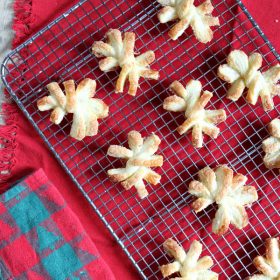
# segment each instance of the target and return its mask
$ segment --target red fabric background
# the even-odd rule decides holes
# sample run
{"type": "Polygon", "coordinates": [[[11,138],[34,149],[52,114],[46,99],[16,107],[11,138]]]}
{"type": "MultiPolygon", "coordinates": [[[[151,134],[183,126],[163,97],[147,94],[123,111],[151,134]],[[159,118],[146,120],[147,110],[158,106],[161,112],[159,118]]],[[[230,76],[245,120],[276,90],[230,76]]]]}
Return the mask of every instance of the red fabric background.
{"type": "MultiPolygon", "coordinates": [[[[67,176],[48,150],[38,135],[20,113],[16,113],[18,118],[22,119],[19,123],[16,139],[17,144],[16,155],[17,161],[12,171],[12,181],[16,180],[41,166],[49,178],[57,187],[74,212],[76,213],[84,227],[98,248],[100,253],[111,268],[117,279],[140,279],[133,266],[98,217],[78,190],[67,176]]],[[[256,0],[255,1],[243,0],[243,2],[247,7],[257,22],[271,41],[278,52],[280,52],[280,7],[279,0],[272,0],[268,1],[256,0]]],[[[32,0],[32,12],[33,20],[30,26],[32,33],[36,31],[52,19],[75,3],[74,1],[64,0],[45,1],[41,0],[32,0]]]]}

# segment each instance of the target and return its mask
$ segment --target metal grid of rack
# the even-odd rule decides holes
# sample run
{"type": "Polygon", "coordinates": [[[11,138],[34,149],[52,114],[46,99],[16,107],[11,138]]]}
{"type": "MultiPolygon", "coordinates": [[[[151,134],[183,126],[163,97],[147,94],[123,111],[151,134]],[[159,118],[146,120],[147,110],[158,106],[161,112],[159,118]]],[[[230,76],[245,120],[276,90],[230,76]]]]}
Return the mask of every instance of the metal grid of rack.
{"type": "Polygon", "coordinates": [[[266,126],[270,120],[279,115],[280,103],[276,101],[275,109],[266,114],[260,105],[254,106],[248,105],[243,97],[237,102],[232,102],[224,98],[227,86],[216,77],[217,67],[224,62],[230,50],[234,48],[242,49],[248,53],[258,51],[264,58],[264,69],[277,63],[279,57],[262,32],[239,0],[213,0],[215,17],[219,15],[221,26],[214,29],[214,40],[206,45],[197,42],[189,28],[176,43],[170,40],[167,33],[172,24],[159,24],[156,15],[161,6],[154,0],[119,0],[106,0],[99,4],[83,0],[10,53],[2,65],[2,78],[9,92],[69,175],[79,188],[121,246],[144,279],[161,279],[158,266],[169,261],[162,247],[163,240],[172,236],[187,249],[190,239],[199,239],[204,246],[203,254],[211,255],[215,264],[213,269],[220,274],[220,279],[243,279],[255,271],[251,260],[264,250],[263,239],[278,234],[280,201],[278,197],[280,185],[276,172],[267,170],[262,163],[261,141],[268,136],[266,126]],[[197,216],[189,207],[192,200],[187,191],[188,183],[195,178],[198,171],[207,165],[213,167],[219,164],[227,164],[236,171],[248,176],[248,183],[257,186],[259,200],[248,210],[250,225],[241,231],[232,229],[220,238],[211,233],[211,221],[216,207],[211,206],[197,216]],[[79,142],[68,136],[72,120],[68,117],[58,126],[49,123],[49,112],[38,112],[36,100],[46,94],[45,85],[54,80],[60,82],[71,78],[78,82],[85,77],[90,77],[97,80],[97,97],[103,99],[110,106],[110,116],[100,122],[100,131],[98,135],[79,142]],[[160,81],[142,81],[136,97],[114,93],[114,85],[118,72],[104,73],[98,69],[98,61],[90,52],[92,42],[102,39],[108,28],[119,28],[123,31],[132,31],[136,33],[136,48],[140,53],[150,49],[157,55],[151,68],[160,70],[160,81]],[[164,167],[157,171],[162,174],[161,184],[153,187],[148,186],[149,196],[141,201],[134,190],[124,191],[120,185],[111,183],[105,174],[108,169],[119,166],[119,161],[105,156],[109,144],[126,145],[127,133],[134,128],[146,136],[155,131],[162,140],[159,152],[164,155],[164,167]],[[193,149],[189,135],[179,136],[174,129],[183,121],[182,115],[164,111],[161,104],[168,94],[167,87],[176,78],[184,84],[190,79],[200,79],[205,89],[215,92],[208,108],[225,108],[228,116],[227,121],[219,125],[221,133],[216,140],[205,138],[204,148],[193,149]]]}

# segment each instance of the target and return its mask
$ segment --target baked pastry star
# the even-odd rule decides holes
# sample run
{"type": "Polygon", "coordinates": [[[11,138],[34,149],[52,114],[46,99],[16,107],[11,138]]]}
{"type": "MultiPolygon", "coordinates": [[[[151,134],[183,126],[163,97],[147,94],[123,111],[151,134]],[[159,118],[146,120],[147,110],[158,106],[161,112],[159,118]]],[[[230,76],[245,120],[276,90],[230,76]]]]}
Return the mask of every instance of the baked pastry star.
{"type": "Polygon", "coordinates": [[[213,170],[209,167],[204,168],[198,172],[199,181],[192,181],[189,186],[189,192],[198,198],[191,204],[193,209],[197,213],[206,208],[211,204],[215,203],[219,206],[212,224],[212,231],[217,234],[222,235],[229,229],[229,225],[233,224],[236,228],[241,229],[245,227],[248,223],[248,216],[244,206],[249,206],[258,199],[257,190],[252,186],[244,186],[244,185],[248,178],[240,174],[233,175],[233,171],[225,165],[222,165],[213,170]]]}
{"type": "Polygon", "coordinates": [[[168,97],[164,100],[163,107],[166,110],[176,112],[185,112],[186,121],[181,125],[177,129],[180,135],[192,130],[192,142],[194,147],[202,147],[203,141],[203,132],[213,138],[217,138],[220,131],[215,125],[225,120],[226,118],[226,112],[223,110],[206,110],[204,109],[207,104],[213,95],[210,91],[204,91],[201,95],[202,87],[200,82],[196,80],[190,80],[187,85],[185,89],[180,82],[174,81],[170,86],[170,90],[175,94],[168,97]]]}
{"type": "Polygon", "coordinates": [[[135,33],[131,32],[125,32],[123,40],[120,30],[114,29],[110,29],[106,34],[107,42],[99,41],[94,42],[92,49],[93,54],[98,58],[105,57],[99,63],[100,70],[107,72],[114,70],[119,67],[122,69],[116,84],[115,93],[122,93],[127,79],[129,82],[129,87],[128,94],[135,96],[139,85],[139,81],[140,77],[157,80],[159,77],[159,71],[151,70],[149,66],[155,59],[155,55],[153,51],[148,51],[140,55],[135,57],[134,53],[135,37],[135,33]]]}
{"type": "Polygon", "coordinates": [[[142,198],[146,197],[148,194],[143,181],[144,180],[154,185],[158,184],[161,178],[159,174],[155,172],[150,168],[162,166],[163,162],[163,157],[160,155],[155,155],[161,141],[157,135],[153,134],[145,139],[143,139],[140,133],[136,131],[132,131],[128,133],[128,143],[129,149],[122,146],[116,145],[111,145],[107,151],[107,155],[117,158],[123,159],[126,163],[125,168],[110,169],[107,173],[111,180],[116,182],[120,182],[125,189],[127,190],[134,186],[136,188],[138,195],[142,198]]]}
{"type": "Polygon", "coordinates": [[[76,88],[73,80],[69,80],[64,82],[65,95],[57,82],[48,83],[47,88],[50,94],[38,100],[37,105],[39,110],[42,111],[52,110],[50,118],[51,122],[59,125],[66,114],[73,113],[73,122],[71,128],[70,135],[77,140],[81,140],[86,136],[93,136],[97,134],[98,130],[98,119],[108,117],[108,107],[101,99],[91,98],[95,95],[96,83],[93,79],[86,78],[80,82],[76,88]]]}
{"type": "Polygon", "coordinates": [[[262,67],[262,56],[258,53],[254,53],[249,56],[240,50],[233,50],[227,58],[227,63],[218,67],[218,76],[223,80],[231,84],[226,97],[234,101],[239,100],[246,87],[248,91],[246,98],[249,104],[255,105],[260,96],[262,103],[265,112],[274,108],[273,96],[280,94],[280,85],[276,85],[280,77],[280,65],[278,64],[262,73],[259,69],[262,67]]]}
{"type": "Polygon", "coordinates": [[[218,274],[210,270],[210,268],[213,264],[213,261],[210,256],[205,256],[199,259],[202,251],[202,244],[197,241],[193,241],[188,251],[186,251],[174,240],[170,238],[165,241],[163,245],[164,249],[168,255],[175,258],[174,262],[161,266],[160,269],[163,277],[167,277],[175,273],[179,273],[181,277],[169,278],[175,280],[214,280],[218,279],[218,274]]]}
{"type": "Polygon", "coordinates": [[[156,0],[164,7],[160,10],[158,14],[158,18],[161,23],[166,23],[175,20],[179,20],[179,22],[174,25],[169,32],[169,36],[174,40],[178,39],[190,25],[197,40],[203,43],[207,43],[213,39],[213,33],[210,27],[220,25],[218,17],[213,17],[211,14],[214,8],[213,7],[210,0],[207,0],[198,7],[194,6],[194,0],[156,0]]]}
{"type": "Polygon", "coordinates": [[[264,162],[265,166],[270,169],[276,168],[280,168],[280,119],[273,119],[268,126],[269,133],[272,136],[263,141],[262,147],[265,153],[264,162]]]}
{"type": "Polygon", "coordinates": [[[280,278],[280,246],[279,239],[277,238],[270,238],[266,240],[265,245],[266,249],[266,253],[265,257],[259,256],[256,257],[253,262],[255,266],[261,274],[256,274],[245,279],[248,280],[279,280],[280,278]]]}

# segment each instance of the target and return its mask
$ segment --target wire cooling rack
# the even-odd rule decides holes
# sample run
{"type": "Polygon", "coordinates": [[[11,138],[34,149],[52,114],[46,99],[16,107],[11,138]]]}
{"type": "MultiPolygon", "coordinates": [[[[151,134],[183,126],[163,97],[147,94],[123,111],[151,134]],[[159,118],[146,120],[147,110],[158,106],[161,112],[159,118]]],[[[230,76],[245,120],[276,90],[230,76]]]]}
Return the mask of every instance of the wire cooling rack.
{"type": "Polygon", "coordinates": [[[174,237],[187,249],[191,240],[198,239],[203,243],[203,254],[211,255],[215,263],[213,270],[220,274],[220,279],[242,279],[256,271],[251,261],[256,255],[264,253],[263,241],[268,237],[277,235],[280,221],[279,178],[276,171],[267,170],[262,163],[261,141],[268,136],[266,127],[270,120],[279,115],[279,103],[276,96],[276,108],[267,114],[260,106],[250,106],[243,97],[237,102],[231,102],[224,97],[227,87],[216,75],[218,65],[222,64],[231,49],[241,49],[249,53],[257,50],[264,58],[264,69],[277,63],[279,57],[262,32],[239,0],[213,0],[214,14],[220,18],[221,26],[214,29],[214,40],[206,45],[197,42],[189,28],[176,42],[170,41],[167,33],[172,24],[159,24],[156,15],[161,6],[155,1],[149,0],[106,0],[94,5],[92,1],[82,1],[47,26],[9,54],[2,67],[2,78],[9,92],[61,164],[103,221],[144,279],[163,279],[157,267],[170,261],[161,247],[165,238],[174,237]],[[189,207],[192,199],[187,190],[188,183],[195,178],[198,171],[207,165],[214,167],[218,164],[227,164],[236,171],[248,175],[248,183],[256,186],[260,199],[248,210],[250,224],[243,230],[230,229],[224,236],[219,237],[211,233],[211,220],[215,213],[215,206],[211,206],[197,216],[189,207]],[[110,107],[109,117],[101,121],[99,134],[79,142],[68,136],[72,120],[68,117],[58,127],[49,122],[49,112],[38,112],[35,101],[46,94],[45,85],[52,81],[62,82],[67,79],[74,79],[78,82],[85,77],[96,79],[98,86],[97,97],[103,99],[110,107]],[[160,71],[160,81],[142,81],[136,97],[113,93],[117,72],[107,74],[98,70],[98,61],[90,52],[92,42],[103,39],[108,28],[119,28],[123,31],[130,30],[136,33],[136,48],[140,53],[150,49],[155,51],[156,61],[151,67],[160,71]],[[159,153],[164,155],[164,166],[156,171],[162,174],[161,184],[153,187],[148,186],[149,196],[142,201],[137,196],[135,190],[126,191],[118,184],[111,183],[106,176],[106,170],[120,165],[119,161],[105,156],[109,144],[127,145],[127,133],[133,129],[139,130],[145,137],[154,131],[162,140],[159,153]],[[175,129],[184,120],[183,115],[164,111],[162,105],[164,98],[169,95],[167,88],[173,80],[178,79],[185,85],[190,78],[201,80],[205,89],[215,92],[209,108],[225,108],[228,115],[227,121],[219,125],[221,133],[215,141],[205,137],[205,146],[200,149],[193,149],[188,135],[179,136],[175,129]]]}

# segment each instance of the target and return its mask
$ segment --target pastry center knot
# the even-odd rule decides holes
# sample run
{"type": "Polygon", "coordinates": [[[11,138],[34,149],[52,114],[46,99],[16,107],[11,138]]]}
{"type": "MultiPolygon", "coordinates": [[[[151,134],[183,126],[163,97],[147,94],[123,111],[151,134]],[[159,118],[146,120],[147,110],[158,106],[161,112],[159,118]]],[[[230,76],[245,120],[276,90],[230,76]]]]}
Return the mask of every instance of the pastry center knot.
{"type": "Polygon", "coordinates": [[[265,153],[264,162],[267,168],[271,169],[276,168],[280,168],[280,119],[273,119],[268,126],[269,133],[271,136],[265,140],[263,142],[262,147],[265,153]]]}
{"type": "Polygon", "coordinates": [[[213,33],[210,27],[220,25],[217,17],[212,16],[213,7],[210,0],[207,0],[198,6],[194,6],[194,0],[157,0],[163,7],[158,14],[158,18],[161,23],[168,23],[166,22],[177,20],[178,22],[173,26],[169,32],[169,36],[174,40],[178,39],[190,25],[197,40],[203,43],[206,43],[212,40],[213,36],[213,33]]]}
{"type": "Polygon", "coordinates": [[[212,224],[212,228],[213,232],[220,235],[225,233],[228,229],[231,223],[236,227],[240,229],[244,227],[248,224],[248,216],[245,207],[250,205],[257,200],[258,196],[255,187],[245,185],[247,178],[241,174],[233,175],[233,171],[228,167],[224,165],[220,165],[214,171],[210,167],[206,167],[198,172],[199,180],[197,181],[192,181],[189,186],[189,192],[198,198],[193,202],[192,207],[196,212],[199,212],[206,208],[210,205],[215,203],[219,206],[212,224]]]}
{"type": "Polygon", "coordinates": [[[262,104],[266,111],[270,110],[274,108],[273,97],[280,94],[280,87],[277,83],[280,78],[280,65],[278,64],[263,72],[259,71],[262,65],[262,56],[258,53],[254,53],[249,56],[242,51],[238,50],[234,50],[229,55],[227,59],[227,63],[218,67],[218,76],[223,80],[231,84],[227,94],[228,98],[234,101],[238,100],[241,96],[247,87],[248,91],[246,98],[249,103],[255,105],[259,97],[261,98],[262,104]]]}
{"type": "Polygon", "coordinates": [[[202,86],[200,82],[196,80],[192,80],[187,83],[186,88],[178,81],[173,82],[170,86],[170,90],[175,94],[168,97],[164,100],[163,107],[166,110],[176,112],[185,112],[186,121],[176,129],[182,135],[192,129],[192,142],[195,147],[202,147],[203,141],[203,133],[204,133],[215,139],[218,135],[220,130],[215,126],[226,119],[226,114],[224,110],[206,110],[205,108],[208,103],[213,95],[211,92],[207,91],[202,92],[202,86]]]}
{"type": "Polygon", "coordinates": [[[163,156],[155,154],[158,149],[160,142],[159,137],[154,134],[151,135],[145,139],[143,139],[140,133],[136,131],[131,131],[128,135],[128,143],[129,149],[122,146],[116,145],[111,145],[108,150],[107,154],[113,157],[122,159],[125,163],[125,167],[123,168],[112,169],[108,170],[108,174],[110,178],[114,181],[121,183],[125,189],[129,189],[134,185],[140,197],[142,198],[146,197],[148,193],[143,182],[144,180],[154,185],[159,183],[161,176],[150,168],[162,166],[163,162],[163,156]]]}
{"type": "Polygon", "coordinates": [[[150,65],[155,59],[155,55],[153,51],[148,51],[135,57],[134,51],[135,41],[135,34],[131,32],[125,32],[123,38],[121,32],[116,29],[111,29],[106,33],[107,42],[99,41],[93,43],[92,50],[93,54],[97,57],[105,57],[99,61],[99,66],[102,71],[106,72],[114,70],[120,67],[121,71],[118,79],[116,85],[116,92],[123,92],[124,86],[127,79],[129,82],[129,88],[128,93],[131,95],[135,95],[137,91],[139,85],[139,81],[140,77],[157,80],[159,76],[158,72],[150,69],[150,65]]]}
{"type": "Polygon", "coordinates": [[[40,111],[52,110],[50,118],[51,121],[56,124],[60,124],[65,115],[69,113],[73,113],[73,122],[71,128],[70,135],[77,140],[81,140],[86,136],[93,136],[97,134],[98,130],[98,119],[107,117],[109,109],[107,105],[100,99],[92,98],[95,94],[96,88],[96,81],[86,78],[80,82],[76,88],[74,81],[70,80],[64,82],[65,94],[57,83],[53,82],[47,85],[47,88],[50,94],[38,100],[37,105],[40,111]]]}
{"type": "Polygon", "coordinates": [[[175,273],[179,273],[181,277],[175,279],[188,279],[197,280],[201,279],[210,280],[217,280],[219,275],[209,269],[214,264],[210,256],[206,256],[199,258],[202,252],[202,244],[194,239],[188,251],[185,251],[183,247],[179,245],[176,241],[170,238],[165,241],[163,245],[164,249],[169,256],[174,258],[175,260],[169,264],[163,265],[160,267],[163,277],[167,277],[175,273]]]}

